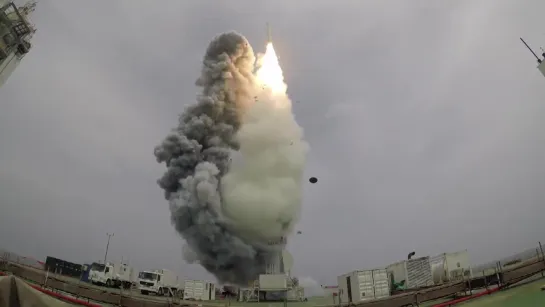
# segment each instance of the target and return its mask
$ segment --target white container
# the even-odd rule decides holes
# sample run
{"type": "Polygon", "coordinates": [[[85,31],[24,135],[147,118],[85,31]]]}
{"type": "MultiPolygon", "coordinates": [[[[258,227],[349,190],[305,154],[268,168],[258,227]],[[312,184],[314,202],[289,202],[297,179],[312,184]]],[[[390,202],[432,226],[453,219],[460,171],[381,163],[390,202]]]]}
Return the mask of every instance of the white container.
{"type": "Polygon", "coordinates": [[[259,276],[259,286],[260,290],[272,291],[277,290],[284,290],[288,289],[287,283],[288,277],[284,274],[262,274],[260,275],[259,276]]]}
{"type": "Polygon", "coordinates": [[[406,289],[430,286],[434,285],[431,270],[430,257],[425,257],[417,258],[409,260],[406,260],[389,265],[386,269],[392,276],[395,283],[399,283],[405,280],[405,285],[406,289]]]}
{"type": "Polygon", "coordinates": [[[204,301],[215,300],[215,287],[214,283],[202,280],[185,280],[184,285],[184,300],[197,300],[204,301]]]}
{"type": "Polygon", "coordinates": [[[435,284],[439,284],[466,279],[472,277],[472,272],[469,260],[469,256],[467,250],[463,250],[455,253],[444,253],[431,258],[433,280],[435,284]]]}
{"type": "Polygon", "coordinates": [[[355,271],[339,276],[338,277],[338,288],[341,304],[352,303],[382,298],[390,296],[390,280],[388,272],[384,269],[378,269],[376,270],[369,270],[355,271]]]}

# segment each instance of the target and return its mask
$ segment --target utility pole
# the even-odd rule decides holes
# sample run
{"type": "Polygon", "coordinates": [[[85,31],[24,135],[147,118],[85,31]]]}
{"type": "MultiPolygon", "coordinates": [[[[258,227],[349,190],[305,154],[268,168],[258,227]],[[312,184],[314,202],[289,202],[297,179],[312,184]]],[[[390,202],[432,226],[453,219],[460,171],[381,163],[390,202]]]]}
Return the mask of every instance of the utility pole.
{"type": "Polygon", "coordinates": [[[107,233],[108,239],[107,245],[104,258],[104,264],[106,264],[107,257],[110,241],[111,237],[115,236],[114,235],[114,233],[110,234],[111,233],[107,233]]]}

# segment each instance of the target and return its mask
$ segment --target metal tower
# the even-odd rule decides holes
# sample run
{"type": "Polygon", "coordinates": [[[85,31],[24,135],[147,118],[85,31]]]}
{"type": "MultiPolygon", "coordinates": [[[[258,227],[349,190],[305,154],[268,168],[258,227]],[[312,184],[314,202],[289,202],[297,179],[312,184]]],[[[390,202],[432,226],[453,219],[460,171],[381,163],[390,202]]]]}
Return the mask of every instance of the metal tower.
{"type": "Polygon", "coordinates": [[[36,1],[30,1],[18,8],[13,1],[0,0],[0,87],[4,84],[25,55],[30,51],[31,47],[30,39],[36,31],[35,26],[30,22],[29,17],[36,7],[36,1]]]}
{"type": "Polygon", "coordinates": [[[276,251],[271,253],[270,257],[267,262],[266,266],[266,270],[265,274],[278,274],[285,273],[285,269],[283,263],[283,252],[287,243],[286,238],[282,237],[277,240],[267,242],[270,247],[275,247],[276,251]]]}

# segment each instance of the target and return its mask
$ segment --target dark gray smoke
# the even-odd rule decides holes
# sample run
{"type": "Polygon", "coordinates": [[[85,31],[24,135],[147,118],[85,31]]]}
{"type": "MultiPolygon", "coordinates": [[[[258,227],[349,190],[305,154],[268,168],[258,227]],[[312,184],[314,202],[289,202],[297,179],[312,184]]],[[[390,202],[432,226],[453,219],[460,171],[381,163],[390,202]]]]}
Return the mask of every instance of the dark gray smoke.
{"type": "Polygon", "coordinates": [[[187,261],[196,261],[217,277],[219,281],[245,285],[265,271],[266,251],[247,242],[229,228],[229,219],[223,216],[219,182],[221,177],[228,172],[231,152],[237,150],[239,146],[235,138],[237,132],[241,124],[241,110],[254,99],[252,91],[254,80],[253,74],[255,58],[252,48],[245,38],[237,33],[232,32],[220,35],[211,42],[204,57],[201,75],[196,84],[202,88],[202,94],[197,97],[197,104],[188,107],[179,119],[179,124],[155,150],[155,155],[159,163],[165,162],[168,169],[158,183],[163,190],[170,206],[172,223],[187,243],[185,255],[187,261]]]}

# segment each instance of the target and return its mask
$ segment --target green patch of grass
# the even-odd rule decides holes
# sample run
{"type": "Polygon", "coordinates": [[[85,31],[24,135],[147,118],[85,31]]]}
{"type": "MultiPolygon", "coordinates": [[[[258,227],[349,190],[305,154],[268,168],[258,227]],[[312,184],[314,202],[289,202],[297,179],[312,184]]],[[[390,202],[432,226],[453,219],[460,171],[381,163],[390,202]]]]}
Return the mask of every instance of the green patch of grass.
{"type": "Polygon", "coordinates": [[[541,279],[536,281],[517,287],[511,289],[505,290],[480,298],[460,304],[460,306],[467,307],[532,307],[545,306],[545,291],[540,290],[545,283],[544,279],[541,279]]]}

